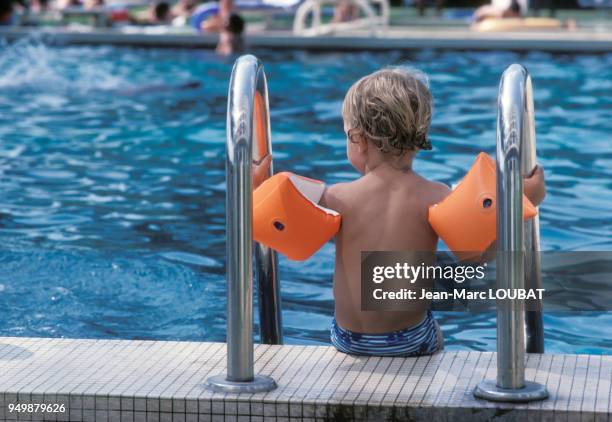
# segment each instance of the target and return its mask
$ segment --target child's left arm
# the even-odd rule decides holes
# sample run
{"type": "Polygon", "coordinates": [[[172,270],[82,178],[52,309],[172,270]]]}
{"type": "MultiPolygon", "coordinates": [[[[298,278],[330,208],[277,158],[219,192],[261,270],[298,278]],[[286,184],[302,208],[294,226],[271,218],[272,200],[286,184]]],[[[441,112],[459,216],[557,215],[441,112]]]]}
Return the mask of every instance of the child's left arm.
{"type": "Polygon", "coordinates": [[[263,182],[269,178],[269,169],[272,162],[272,156],[273,155],[269,154],[262,159],[260,163],[254,164],[253,163],[252,168],[253,188],[255,189],[260,186],[263,182]]]}
{"type": "MultiPolygon", "coordinates": [[[[530,174],[523,179],[523,192],[533,205],[537,206],[541,204],[546,194],[546,185],[544,179],[544,169],[539,164],[530,174]]],[[[497,245],[495,241],[478,257],[468,260],[468,262],[481,263],[493,261],[497,255],[497,245]]]]}
{"type": "Polygon", "coordinates": [[[341,215],[343,212],[343,206],[344,202],[342,198],[345,190],[346,183],[340,183],[332,185],[327,185],[325,190],[321,198],[319,205],[326,208],[339,212],[341,215]]]}
{"type": "Polygon", "coordinates": [[[524,193],[535,206],[537,206],[542,202],[546,195],[545,179],[543,167],[539,165],[537,165],[531,174],[524,178],[524,193]]]}
{"type": "MultiPolygon", "coordinates": [[[[542,202],[546,195],[544,171],[541,165],[537,165],[532,172],[532,173],[524,178],[524,193],[533,205],[537,206],[542,202]]],[[[484,252],[480,257],[476,258],[474,262],[478,262],[480,263],[493,261],[496,257],[496,242],[493,242],[484,252]]]]}

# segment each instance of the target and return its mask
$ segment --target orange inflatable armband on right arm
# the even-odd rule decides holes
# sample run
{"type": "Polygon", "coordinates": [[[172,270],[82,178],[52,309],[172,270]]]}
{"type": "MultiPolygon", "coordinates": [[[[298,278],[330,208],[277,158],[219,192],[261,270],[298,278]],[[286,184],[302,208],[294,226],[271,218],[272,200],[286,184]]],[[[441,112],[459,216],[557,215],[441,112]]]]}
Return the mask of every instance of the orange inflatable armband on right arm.
{"type": "MultiPolygon", "coordinates": [[[[435,231],[451,250],[462,260],[481,255],[496,239],[496,172],[494,160],[488,155],[484,153],[480,153],[469,171],[464,178],[458,185],[443,201],[429,208],[429,223],[435,231]]],[[[536,216],[537,211],[527,197],[523,195],[523,208],[524,220],[536,216]]]]}
{"type": "Polygon", "coordinates": [[[254,240],[284,254],[292,260],[304,260],[310,257],[338,232],[342,218],[338,212],[322,207],[319,203],[325,190],[325,184],[319,181],[303,177],[287,172],[283,172],[275,175],[265,181],[253,192],[253,234],[254,240]]]}

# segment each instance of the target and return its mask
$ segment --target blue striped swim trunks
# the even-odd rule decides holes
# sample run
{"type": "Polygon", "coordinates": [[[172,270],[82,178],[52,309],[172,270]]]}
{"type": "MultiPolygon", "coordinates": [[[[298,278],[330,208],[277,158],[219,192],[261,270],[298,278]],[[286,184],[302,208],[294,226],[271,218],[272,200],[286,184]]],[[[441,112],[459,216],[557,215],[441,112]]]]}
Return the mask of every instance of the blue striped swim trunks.
{"type": "Polygon", "coordinates": [[[340,327],[334,317],[331,328],[331,343],[341,352],[354,355],[379,356],[392,356],[403,357],[427,355],[435,353],[439,349],[437,324],[430,309],[429,309],[424,320],[411,328],[382,334],[366,334],[353,332],[340,327]]]}

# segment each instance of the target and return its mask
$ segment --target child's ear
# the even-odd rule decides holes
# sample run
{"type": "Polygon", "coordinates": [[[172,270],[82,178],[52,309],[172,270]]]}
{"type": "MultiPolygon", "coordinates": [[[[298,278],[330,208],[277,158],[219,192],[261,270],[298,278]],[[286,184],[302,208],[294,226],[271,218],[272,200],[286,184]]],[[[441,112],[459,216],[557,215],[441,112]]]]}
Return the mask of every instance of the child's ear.
{"type": "Polygon", "coordinates": [[[363,154],[367,153],[368,147],[368,143],[366,139],[362,136],[359,136],[358,139],[358,151],[363,154]]]}

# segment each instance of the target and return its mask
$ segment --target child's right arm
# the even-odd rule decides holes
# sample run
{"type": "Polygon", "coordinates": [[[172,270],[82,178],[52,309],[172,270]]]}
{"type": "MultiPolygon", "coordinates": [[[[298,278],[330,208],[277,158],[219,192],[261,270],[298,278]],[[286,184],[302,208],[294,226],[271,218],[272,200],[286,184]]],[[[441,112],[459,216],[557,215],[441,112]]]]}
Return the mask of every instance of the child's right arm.
{"type": "Polygon", "coordinates": [[[344,187],[347,183],[340,183],[336,184],[327,186],[324,192],[319,205],[320,205],[326,208],[334,210],[342,214],[343,200],[342,201],[344,187]]]}

